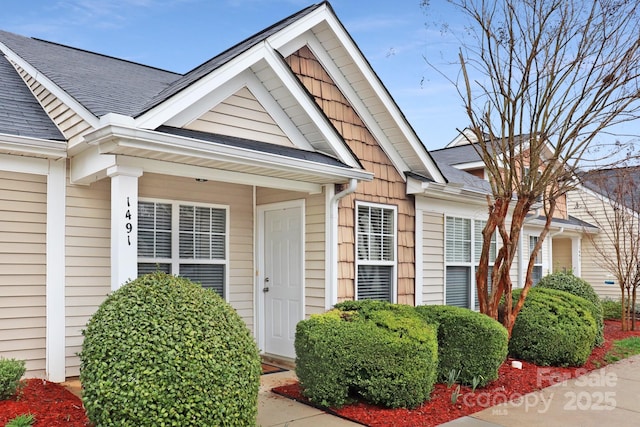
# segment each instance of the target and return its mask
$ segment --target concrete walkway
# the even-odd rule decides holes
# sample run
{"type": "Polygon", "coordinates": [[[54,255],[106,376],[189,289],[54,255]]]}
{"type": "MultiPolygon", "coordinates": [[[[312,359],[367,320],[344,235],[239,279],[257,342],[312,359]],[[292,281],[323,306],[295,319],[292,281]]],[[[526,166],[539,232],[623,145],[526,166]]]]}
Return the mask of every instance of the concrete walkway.
{"type": "MultiPolygon", "coordinates": [[[[591,372],[583,376],[525,395],[514,401],[496,406],[489,406],[493,402],[487,401],[487,408],[470,416],[460,418],[442,425],[448,427],[573,427],[640,426],[640,355],[639,355],[591,372]]],[[[328,414],[318,409],[274,394],[270,390],[274,387],[296,381],[295,373],[290,371],[261,375],[258,409],[258,425],[262,427],[322,427],[357,426],[360,425],[328,414]]],[[[76,381],[71,384],[64,384],[70,388],[75,387],[75,392],[79,394],[79,383],[76,381]]]]}
{"type": "MultiPolygon", "coordinates": [[[[591,372],[587,374],[523,396],[519,399],[505,404],[490,406],[491,402],[487,402],[487,408],[470,416],[460,418],[442,425],[448,427],[573,427],[640,426],[640,356],[633,357],[591,372]]],[[[336,426],[353,426],[360,425],[325,413],[319,410],[274,394],[268,391],[273,387],[295,381],[295,375],[290,371],[262,376],[259,399],[258,424],[263,427],[282,426],[303,426],[307,427],[336,426]]]]}

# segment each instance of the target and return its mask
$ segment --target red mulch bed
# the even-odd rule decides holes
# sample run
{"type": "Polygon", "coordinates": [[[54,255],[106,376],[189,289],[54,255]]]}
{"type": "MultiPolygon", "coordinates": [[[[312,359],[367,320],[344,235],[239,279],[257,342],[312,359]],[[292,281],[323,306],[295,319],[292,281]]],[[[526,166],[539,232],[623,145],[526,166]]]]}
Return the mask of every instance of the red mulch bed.
{"type": "Polygon", "coordinates": [[[23,387],[12,399],[0,401],[0,425],[4,426],[9,421],[19,415],[31,413],[35,416],[34,427],[84,427],[90,425],[85,413],[81,400],[76,396],[59,384],[40,379],[26,379],[23,387]]]}
{"type": "MultiPolygon", "coordinates": [[[[426,427],[435,426],[482,410],[492,406],[516,399],[526,394],[586,373],[604,365],[604,356],[611,348],[613,342],[631,336],[640,336],[640,331],[620,332],[620,322],[612,321],[605,321],[605,346],[594,349],[586,364],[579,368],[540,367],[523,361],[523,369],[511,368],[512,359],[508,359],[499,370],[499,378],[482,389],[476,389],[475,394],[469,387],[461,387],[456,404],[452,403],[451,396],[457,386],[448,388],[445,384],[436,384],[430,400],[415,409],[386,409],[359,402],[339,408],[320,408],[330,413],[367,426],[376,427],[426,427]]],[[[302,394],[298,383],[273,388],[273,392],[307,404],[311,404],[302,394]]]]}
{"type": "MultiPolygon", "coordinates": [[[[482,389],[478,389],[474,394],[468,387],[462,387],[456,404],[451,404],[451,395],[455,387],[449,388],[442,384],[437,384],[429,401],[414,410],[400,409],[384,409],[362,403],[351,404],[340,409],[324,409],[334,414],[368,426],[386,426],[403,427],[434,426],[481,410],[491,406],[515,399],[524,394],[585,373],[604,365],[603,358],[611,347],[613,342],[631,336],[640,336],[640,331],[628,332],[620,332],[620,322],[605,321],[605,346],[595,349],[583,368],[559,368],[551,367],[539,368],[535,365],[523,362],[523,370],[514,369],[510,367],[511,360],[507,360],[499,370],[499,379],[482,389]]],[[[30,413],[34,415],[36,420],[33,427],[90,427],[80,399],[62,386],[58,384],[39,379],[28,379],[19,393],[11,399],[0,402],[0,425],[4,425],[18,415],[30,413]]],[[[274,388],[274,392],[303,402],[309,403],[301,394],[300,387],[296,384],[274,388]]]]}

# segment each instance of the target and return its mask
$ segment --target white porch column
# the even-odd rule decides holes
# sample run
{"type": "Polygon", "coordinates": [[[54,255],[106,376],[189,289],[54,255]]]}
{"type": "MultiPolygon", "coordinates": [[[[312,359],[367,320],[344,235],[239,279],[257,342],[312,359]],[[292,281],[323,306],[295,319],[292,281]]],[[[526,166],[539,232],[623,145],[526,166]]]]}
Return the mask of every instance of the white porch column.
{"type": "Polygon", "coordinates": [[[48,380],[54,382],[64,382],[66,377],[65,364],[65,264],[65,206],[66,184],[66,158],[57,161],[49,160],[49,170],[47,178],[47,214],[46,237],[46,375],[48,380]]]}
{"type": "Polygon", "coordinates": [[[572,242],[571,246],[572,250],[572,266],[573,274],[578,277],[581,277],[581,237],[572,237],[571,242],[572,242]]]}
{"type": "Polygon", "coordinates": [[[138,197],[138,179],[143,173],[141,169],[121,166],[115,166],[107,169],[107,174],[111,179],[111,289],[116,290],[128,281],[137,278],[137,229],[138,197]]]}

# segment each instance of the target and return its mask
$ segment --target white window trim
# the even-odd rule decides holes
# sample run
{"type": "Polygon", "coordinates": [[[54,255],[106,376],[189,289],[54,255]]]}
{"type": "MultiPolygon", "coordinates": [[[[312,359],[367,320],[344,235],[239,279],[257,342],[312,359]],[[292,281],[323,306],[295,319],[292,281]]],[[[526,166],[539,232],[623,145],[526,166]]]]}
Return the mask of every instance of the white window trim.
{"type": "Polygon", "coordinates": [[[223,291],[225,300],[229,302],[230,289],[229,288],[229,264],[230,250],[229,246],[230,214],[230,207],[227,205],[223,205],[180,200],[174,200],[155,198],[139,198],[139,202],[168,204],[172,206],[171,227],[171,258],[160,258],[138,257],[136,263],[148,263],[171,264],[171,272],[175,275],[180,275],[179,270],[180,264],[201,264],[224,265],[224,286],[223,291]],[[179,256],[179,222],[180,218],[179,209],[181,205],[186,206],[203,207],[208,208],[221,209],[225,211],[225,249],[224,260],[216,259],[181,259],[179,256]]]}
{"type": "MultiPolygon", "coordinates": [[[[544,277],[543,249],[544,245],[542,245],[538,253],[533,265],[535,271],[536,266],[540,268],[540,278],[544,277]]],[[[533,248],[536,245],[539,239],[539,235],[529,235],[529,251],[528,253],[529,257],[526,262],[528,263],[530,259],[533,248]],[[533,243],[533,247],[532,246],[533,243]]],[[[532,280],[533,278],[533,269],[532,271],[532,280]]],[[[537,283],[533,283],[534,287],[537,283]]]]}
{"type": "MultiPolygon", "coordinates": [[[[443,303],[446,304],[447,298],[447,267],[465,267],[469,268],[470,278],[469,287],[467,291],[469,292],[469,307],[465,307],[474,310],[476,305],[476,292],[473,291],[476,287],[476,270],[478,263],[475,259],[475,232],[476,222],[482,221],[486,222],[486,219],[481,219],[456,215],[445,215],[444,226],[444,292],[443,303]],[[470,224],[470,261],[466,262],[458,261],[448,261],[446,256],[447,250],[447,243],[448,239],[447,230],[447,218],[456,219],[460,219],[469,220],[470,224]]],[[[497,236],[494,235],[496,240],[496,257],[499,249],[497,236]]],[[[494,260],[490,260],[488,264],[490,268],[494,266],[494,260]]]]}
{"type": "Polygon", "coordinates": [[[354,299],[358,300],[358,270],[360,265],[376,265],[391,266],[392,270],[391,279],[392,277],[391,290],[391,303],[397,303],[397,282],[398,260],[398,210],[396,205],[391,205],[368,202],[360,201],[356,201],[354,215],[354,245],[355,249],[354,258],[355,267],[354,288],[354,299]],[[379,208],[393,211],[394,224],[393,261],[361,261],[358,257],[359,250],[358,239],[358,219],[357,221],[358,208],[362,206],[379,208]]]}

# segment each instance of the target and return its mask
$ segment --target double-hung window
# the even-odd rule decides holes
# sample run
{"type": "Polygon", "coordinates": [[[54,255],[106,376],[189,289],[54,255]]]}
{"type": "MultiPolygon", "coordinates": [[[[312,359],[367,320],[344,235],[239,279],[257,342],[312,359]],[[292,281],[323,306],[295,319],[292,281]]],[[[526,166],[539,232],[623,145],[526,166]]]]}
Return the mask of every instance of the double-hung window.
{"type": "MultiPolygon", "coordinates": [[[[478,267],[483,243],[482,231],[487,221],[447,216],[445,220],[445,249],[446,275],[445,304],[469,308],[478,308],[477,289],[475,285],[475,273],[478,267]]],[[[497,247],[496,234],[494,234],[491,243],[489,257],[489,287],[492,264],[495,259],[497,247]]]]}
{"type": "MultiPolygon", "coordinates": [[[[540,249],[537,254],[535,258],[532,273],[532,285],[535,286],[542,278],[543,265],[542,264],[542,249],[540,249]]],[[[535,246],[539,240],[539,236],[529,236],[529,255],[533,252],[535,246]]]]}
{"type": "Polygon", "coordinates": [[[182,276],[213,290],[224,298],[226,293],[226,279],[228,260],[228,207],[172,202],[150,201],[138,201],[138,274],[142,275],[150,272],[159,271],[182,276]]]}
{"type": "Polygon", "coordinates": [[[391,206],[363,203],[357,202],[356,208],[356,298],[381,300],[393,302],[395,293],[397,221],[397,209],[391,206]]]}

